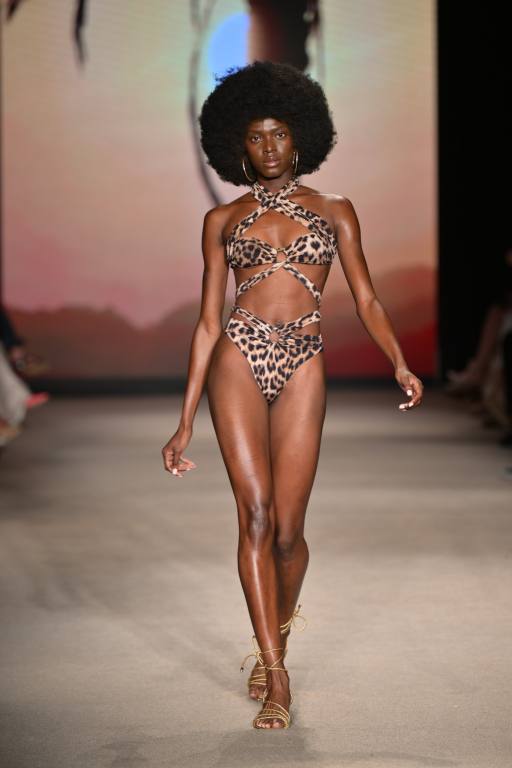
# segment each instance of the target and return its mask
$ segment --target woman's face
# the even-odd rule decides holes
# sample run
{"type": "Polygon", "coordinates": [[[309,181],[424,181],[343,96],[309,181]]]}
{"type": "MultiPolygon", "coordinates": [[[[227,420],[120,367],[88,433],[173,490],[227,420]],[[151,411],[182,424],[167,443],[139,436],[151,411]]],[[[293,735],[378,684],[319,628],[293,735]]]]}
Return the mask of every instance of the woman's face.
{"type": "Polygon", "coordinates": [[[269,178],[278,178],[292,166],[294,148],[291,133],[286,123],[274,118],[267,118],[253,121],[248,125],[245,140],[245,147],[247,155],[258,176],[269,178]]]}

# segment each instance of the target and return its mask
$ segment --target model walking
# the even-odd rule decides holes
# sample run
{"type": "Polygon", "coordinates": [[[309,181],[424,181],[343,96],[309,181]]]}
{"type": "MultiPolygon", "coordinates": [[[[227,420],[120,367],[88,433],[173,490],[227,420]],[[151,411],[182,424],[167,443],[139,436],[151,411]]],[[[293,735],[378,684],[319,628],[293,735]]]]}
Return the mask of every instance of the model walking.
{"type": "Polygon", "coordinates": [[[335,143],[335,132],[321,85],[290,65],[258,62],[225,75],[204,103],[201,114],[202,145],[210,163],[223,180],[250,187],[250,191],[229,204],[217,206],[205,215],[202,240],[204,260],[201,312],[192,340],[186,389],[179,428],[162,450],[165,468],[178,478],[197,465],[183,455],[192,435],[193,420],[205,383],[213,423],[236,501],[239,525],[238,567],[255,637],[256,664],[249,679],[249,695],[264,702],[252,725],[260,729],[289,727],[291,698],[288,673],[285,667],[286,642],[308,563],[308,548],[303,535],[306,509],[317,467],[326,401],[325,370],[319,311],[321,297],[333,259],[338,255],[363,325],[393,364],[396,381],[411,399],[399,406],[404,412],[421,403],[423,384],[408,369],[388,316],[374,292],[362,249],[358,219],[349,199],[333,194],[323,194],[299,183],[299,175],[315,172],[335,143]],[[236,280],[236,301],[226,326],[221,326],[229,266],[236,280]]]}

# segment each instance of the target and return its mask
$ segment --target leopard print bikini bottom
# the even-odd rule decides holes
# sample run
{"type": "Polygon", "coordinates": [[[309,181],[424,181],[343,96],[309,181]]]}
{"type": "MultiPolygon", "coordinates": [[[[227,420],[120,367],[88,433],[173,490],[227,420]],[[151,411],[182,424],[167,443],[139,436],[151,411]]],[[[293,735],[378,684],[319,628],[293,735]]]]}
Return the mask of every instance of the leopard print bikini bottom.
{"type": "Polygon", "coordinates": [[[286,323],[271,324],[249,311],[235,304],[231,311],[245,318],[246,322],[231,316],[224,330],[227,335],[246,357],[258,386],[269,404],[276,399],[294,372],[306,361],[323,350],[323,342],[321,334],[315,335],[293,333],[309,324],[320,320],[320,312],[316,310],[286,323]]]}

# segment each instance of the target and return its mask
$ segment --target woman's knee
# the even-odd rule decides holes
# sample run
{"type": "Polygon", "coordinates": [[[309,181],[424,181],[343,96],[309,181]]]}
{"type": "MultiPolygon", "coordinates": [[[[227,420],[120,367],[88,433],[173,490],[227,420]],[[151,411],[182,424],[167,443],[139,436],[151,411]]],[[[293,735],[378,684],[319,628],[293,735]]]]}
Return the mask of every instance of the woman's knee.
{"type": "Polygon", "coordinates": [[[307,546],[301,529],[295,529],[297,530],[284,531],[278,532],[275,541],[275,546],[278,557],[284,560],[289,560],[294,558],[299,548],[302,547],[307,546]]]}
{"type": "Polygon", "coordinates": [[[238,504],[238,509],[240,525],[240,543],[248,545],[255,549],[262,548],[270,545],[273,539],[274,531],[274,527],[271,502],[264,499],[259,500],[247,500],[238,504]]]}

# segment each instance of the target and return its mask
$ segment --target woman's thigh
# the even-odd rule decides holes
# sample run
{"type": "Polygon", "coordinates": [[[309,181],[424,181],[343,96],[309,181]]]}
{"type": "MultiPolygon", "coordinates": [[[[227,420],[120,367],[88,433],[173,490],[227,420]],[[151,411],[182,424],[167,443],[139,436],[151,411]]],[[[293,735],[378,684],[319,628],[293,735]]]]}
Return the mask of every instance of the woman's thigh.
{"type": "Polygon", "coordinates": [[[270,447],[273,484],[273,498],[275,510],[278,542],[286,549],[286,544],[293,546],[294,540],[303,534],[304,516],[317,469],[326,405],[325,369],[324,354],[320,352],[301,366],[292,376],[270,409],[270,447]]]}
{"type": "Polygon", "coordinates": [[[220,448],[237,503],[241,525],[247,524],[247,513],[261,514],[270,508],[272,500],[272,476],[270,462],[269,429],[269,411],[267,403],[258,387],[246,358],[229,338],[223,335],[219,340],[213,354],[207,381],[208,400],[213,423],[220,448]]]}

